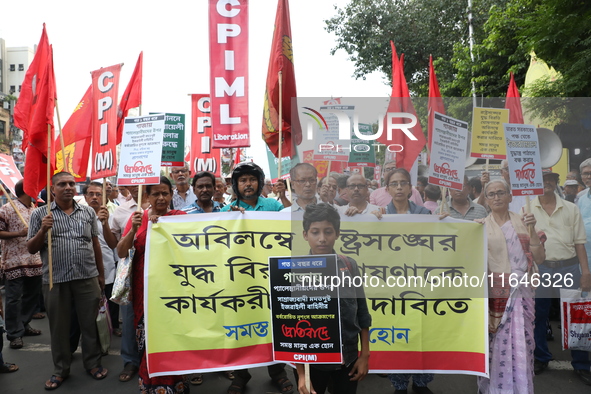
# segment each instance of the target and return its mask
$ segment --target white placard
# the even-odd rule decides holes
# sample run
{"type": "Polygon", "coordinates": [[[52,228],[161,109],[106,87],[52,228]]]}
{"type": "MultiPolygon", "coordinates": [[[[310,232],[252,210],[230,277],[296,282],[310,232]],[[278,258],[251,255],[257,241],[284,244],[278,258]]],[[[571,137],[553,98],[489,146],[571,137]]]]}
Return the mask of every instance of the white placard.
{"type": "Polygon", "coordinates": [[[429,171],[429,178],[428,182],[438,186],[442,186],[461,191],[463,187],[468,136],[468,125],[466,122],[452,118],[442,114],[435,112],[434,117],[433,139],[432,146],[429,171]]]}
{"type": "Polygon", "coordinates": [[[543,195],[543,179],[539,149],[539,144],[537,131],[535,127],[531,125],[517,124],[509,124],[505,123],[504,128],[507,150],[507,158],[511,187],[512,195],[518,196],[523,195],[543,195]]]}
{"type": "Polygon", "coordinates": [[[160,184],[160,171],[164,128],[165,118],[165,114],[125,118],[119,165],[117,185],[160,184]]]}

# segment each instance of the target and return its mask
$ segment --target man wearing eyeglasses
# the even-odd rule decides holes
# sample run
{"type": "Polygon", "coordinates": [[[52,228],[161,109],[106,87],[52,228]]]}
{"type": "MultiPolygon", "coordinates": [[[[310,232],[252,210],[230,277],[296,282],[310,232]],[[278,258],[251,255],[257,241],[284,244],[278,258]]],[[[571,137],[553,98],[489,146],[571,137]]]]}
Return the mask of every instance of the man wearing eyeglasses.
{"type": "MultiPolygon", "coordinates": [[[[374,205],[381,207],[387,206],[392,200],[392,196],[388,193],[386,185],[377,189],[371,193],[369,202],[374,205]]],[[[395,169],[396,169],[396,162],[392,160],[385,162],[382,168],[382,176],[385,180],[387,174],[395,169]]],[[[417,205],[423,207],[424,204],[419,192],[412,186],[411,191],[412,194],[409,200],[413,202],[417,205]]]]}
{"type": "MultiPolygon", "coordinates": [[[[534,338],[536,343],[534,369],[534,374],[540,374],[545,370],[553,356],[547,346],[546,326],[551,304],[551,298],[559,296],[557,287],[570,288],[578,288],[579,284],[583,291],[591,291],[591,274],[588,267],[587,254],[585,249],[586,235],[583,219],[579,210],[574,204],[560,198],[555,192],[560,175],[544,168],[543,173],[544,194],[535,198],[531,204],[531,209],[537,221],[537,229],[543,231],[548,238],[545,244],[546,260],[538,266],[542,278],[547,277],[552,278],[551,283],[543,281],[536,291],[535,320],[534,338]]],[[[590,360],[588,352],[573,350],[571,354],[574,371],[581,381],[591,386],[590,360]]]]}
{"type": "Polygon", "coordinates": [[[349,204],[337,207],[338,212],[347,216],[352,216],[358,214],[364,214],[379,210],[378,206],[371,204],[367,202],[368,188],[365,177],[360,174],[356,174],[349,177],[346,184],[348,190],[349,204]]]}
{"type": "Polygon", "coordinates": [[[305,211],[307,204],[314,204],[320,202],[316,194],[317,190],[317,171],[315,167],[308,163],[300,163],[290,169],[290,176],[293,186],[293,190],[296,197],[291,206],[284,209],[283,211],[292,211],[290,212],[305,211]]]}
{"type": "Polygon", "coordinates": [[[173,197],[172,201],[173,209],[180,210],[194,202],[197,198],[193,192],[189,184],[189,178],[190,172],[187,165],[180,167],[171,167],[171,176],[175,184],[175,188],[173,191],[173,197]]]}

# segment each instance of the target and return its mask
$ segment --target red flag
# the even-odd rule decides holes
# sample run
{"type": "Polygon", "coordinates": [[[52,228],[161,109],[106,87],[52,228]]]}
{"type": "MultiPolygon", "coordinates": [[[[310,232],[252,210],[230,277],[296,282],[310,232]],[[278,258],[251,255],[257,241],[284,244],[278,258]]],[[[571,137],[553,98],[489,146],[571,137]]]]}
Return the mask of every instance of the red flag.
{"type": "Polygon", "coordinates": [[[185,157],[185,161],[190,162],[190,169],[192,173],[207,171],[212,173],[217,177],[221,176],[221,150],[212,148],[213,131],[212,128],[210,98],[208,94],[191,94],[191,146],[190,153],[185,157]]]}
{"type": "Polygon", "coordinates": [[[47,159],[51,154],[48,150],[48,131],[50,135],[50,140],[53,140],[53,121],[56,93],[52,54],[52,49],[49,44],[44,23],[41,37],[35,56],[26,73],[22,86],[20,95],[14,110],[14,124],[23,131],[23,141],[22,145],[25,152],[26,170],[24,176],[24,192],[34,198],[38,195],[41,189],[46,186],[47,159]]]}
{"type": "Polygon", "coordinates": [[[233,162],[234,163],[234,167],[241,162],[241,150],[239,146],[237,149],[236,147],[235,156],[233,162]]]}
{"type": "Polygon", "coordinates": [[[391,42],[392,52],[392,66],[393,70],[392,87],[392,92],[388,108],[387,114],[384,120],[384,126],[382,135],[378,139],[378,141],[388,146],[395,145],[392,149],[397,151],[396,156],[396,168],[404,168],[410,171],[416,159],[426,143],[426,141],[416,114],[413,104],[410,98],[409,90],[404,76],[401,63],[397,56],[396,49],[393,42],[391,42]],[[392,117],[390,113],[405,113],[406,117],[392,117]],[[398,151],[400,147],[404,147],[402,151],[398,151]],[[400,127],[392,127],[396,125],[403,125],[400,127]],[[417,122],[411,127],[409,125],[415,122],[417,122]],[[404,124],[410,124],[405,128],[404,124]]]}
{"type": "Polygon", "coordinates": [[[55,154],[52,158],[52,164],[55,172],[66,171],[71,173],[75,178],[77,182],[85,181],[87,176],[87,171],[91,146],[92,128],[92,85],[90,85],[83,97],[77,105],[72,114],[62,129],[64,144],[64,153],[61,149],[61,139],[59,136],[55,139],[54,148],[55,154]],[[64,155],[66,164],[64,167],[64,155]]]}
{"type": "Polygon", "coordinates": [[[509,110],[509,122],[511,123],[524,124],[522,109],[520,101],[520,95],[515,82],[513,73],[511,71],[510,76],[510,81],[508,89],[506,96],[506,101],[505,108],[509,110]]]}
{"type": "Polygon", "coordinates": [[[445,108],[441,96],[435,71],[433,65],[432,57],[430,54],[429,67],[429,88],[428,111],[428,148],[429,152],[431,151],[432,137],[433,131],[434,117],[434,113],[437,112],[445,115],[445,108]]]}
{"type": "Polygon", "coordinates": [[[117,144],[121,144],[124,123],[124,119],[128,114],[129,110],[140,106],[142,101],[142,80],[143,58],[143,51],[141,51],[138,60],[129,82],[121,98],[119,105],[117,117],[117,144]]]}
{"type": "Polygon", "coordinates": [[[293,144],[298,145],[302,142],[302,133],[296,104],[294,99],[297,97],[290,23],[289,6],[287,0],[279,0],[278,3],[267,78],[264,105],[262,132],[264,140],[274,155],[278,158],[279,143],[283,144],[282,157],[295,156],[293,144]],[[282,117],[281,121],[283,141],[279,141],[279,79],[278,74],[282,70],[282,117]]]}

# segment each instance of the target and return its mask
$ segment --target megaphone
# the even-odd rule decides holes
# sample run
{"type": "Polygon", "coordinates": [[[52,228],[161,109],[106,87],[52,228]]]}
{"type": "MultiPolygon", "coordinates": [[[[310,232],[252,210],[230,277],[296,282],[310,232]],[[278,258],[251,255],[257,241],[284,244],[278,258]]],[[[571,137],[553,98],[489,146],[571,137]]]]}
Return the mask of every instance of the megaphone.
{"type": "Polygon", "coordinates": [[[550,168],[558,163],[562,155],[562,143],[558,135],[551,130],[546,128],[537,128],[541,165],[542,168],[550,168]]]}

